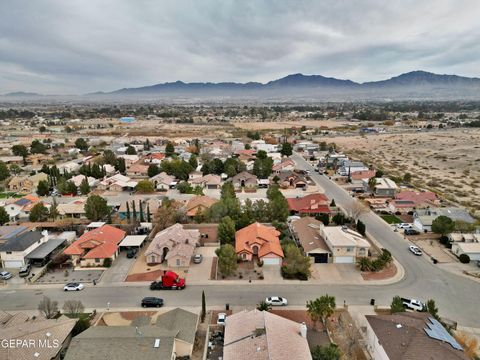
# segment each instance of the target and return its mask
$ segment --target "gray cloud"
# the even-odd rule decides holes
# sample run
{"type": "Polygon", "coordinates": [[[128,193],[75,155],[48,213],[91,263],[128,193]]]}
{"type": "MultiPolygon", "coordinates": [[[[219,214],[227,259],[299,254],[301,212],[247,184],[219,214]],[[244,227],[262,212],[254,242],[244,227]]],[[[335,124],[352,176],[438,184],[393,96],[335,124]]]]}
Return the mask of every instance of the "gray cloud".
{"type": "Polygon", "coordinates": [[[267,81],[292,73],[320,74],[361,81],[378,80],[404,72],[419,69],[441,73],[456,73],[468,76],[480,76],[480,24],[480,3],[476,0],[438,0],[434,2],[421,0],[386,1],[380,0],[348,1],[334,0],[320,1],[230,0],[178,1],[68,0],[19,0],[0,2],[0,93],[23,90],[45,93],[79,93],[145,85],[168,81],[267,81]]]}

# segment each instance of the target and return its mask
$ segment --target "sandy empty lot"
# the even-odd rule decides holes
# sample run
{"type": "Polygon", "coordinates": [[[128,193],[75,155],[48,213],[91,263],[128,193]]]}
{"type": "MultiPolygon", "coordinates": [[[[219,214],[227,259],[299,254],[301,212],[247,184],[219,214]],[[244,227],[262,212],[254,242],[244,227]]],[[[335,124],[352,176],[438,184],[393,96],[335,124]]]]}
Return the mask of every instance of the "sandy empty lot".
{"type": "Polygon", "coordinates": [[[347,126],[350,124],[346,121],[338,120],[305,120],[300,119],[296,120],[277,121],[269,122],[260,122],[258,121],[254,122],[250,121],[246,122],[231,122],[236,127],[247,130],[264,130],[269,129],[274,130],[278,130],[295,127],[298,128],[303,126],[317,128],[323,128],[327,129],[347,126]]]}
{"type": "Polygon", "coordinates": [[[395,176],[402,176],[408,172],[412,174],[414,184],[420,187],[433,190],[451,200],[473,210],[480,211],[480,129],[452,129],[439,132],[420,132],[404,134],[385,134],[365,136],[333,137],[328,140],[339,145],[341,150],[345,151],[353,156],[376,166],[395,176]]]}

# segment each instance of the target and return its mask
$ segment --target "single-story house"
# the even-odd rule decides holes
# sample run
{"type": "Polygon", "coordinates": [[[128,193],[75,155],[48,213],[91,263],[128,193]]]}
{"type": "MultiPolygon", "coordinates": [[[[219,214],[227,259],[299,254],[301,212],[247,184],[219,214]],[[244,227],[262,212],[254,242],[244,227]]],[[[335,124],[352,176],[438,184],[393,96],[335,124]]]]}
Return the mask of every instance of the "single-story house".
{"type": "Polygon", "coordinates": [[[47,231],[39,232],[41,231],[31,231],[27,228],[23,226],[2,226],[2,233],[0,239],[0,254],[1,264],[3,268],[20,268],[24,266],[29,262],[27,258],[28,255],[43,244],[47,242],[49,238],[47,231]]]}
{"type": "Polygon", "coordinates": [[[36,174],[31,176],[20,176],[22,177],[16,176],[9,181],[8,186],[9,191],[13,191],[26,192],[30,193],[36,191],[39,181],[48,181],[48,175],[42,172],[36,174]]]}
{"type": "Polygon", "coordinates": [[[347,176],[352,173],[360,171],[365,171],[369,170],[369,167],[364,164],[363,162],[359,161],[351,161],[347,159],[342,159],[341,157],[338,161],[339,169],[338,167],[337,173],[342,176],[347,176]]]}
{"type": "Polygon", "coordinates": [[[332,254],[324,239],[320,235],[320,230],[323,225],[321,221],[309,216],[306,216],[292,222],[290,226],[292,234],[295,239],[301,246],[305,254],[306,255],[311,257],[313,263],[328,263],[330,258],[332,257],[332,254]]]}
{"type": "MultiPolygon", "coordinates": [[[[387,197],[394,198],[398,189],[398,187],[394,181],[388,178],[385,178],[376,178],[376,184],[374,189],[370,189],[375,196],[382,197],[387,197]]],[[[364,178],[363,183],[365,191],[369,191],[369,180],[364,178]]]]}
{"type": "Polygon", "coordinates": [[[99,180],[94,178],[95,177],[87,176],[89,177],[80,174],[75,176],[70,179],[77,187],[77,188],[80,187],[80,186],[85,179],[87,179],[87,181],[90,187],[91,188],[95,187],[99,182],[99,180]]]}
{"type": "Polygon", "coordinates": [[[280,234],[274,227],[261,224],[257,222],[240,229],[235,234],[235,247],[237,255],[244,261],[251,261],[256,258],[262,261],[266,265],[281,265],[284,255],[283,251],[281,247],[279,238],[280,234]]]}
{"type": "Polygon", "coordinates": [[[119,252],[118,245],[124,239],[126,235],[125,231],[114,227],[110,225],[104,225],[93,230],[87,232],[71,244],[68,248],[64,250],[64,254],[69,255],[74,266],[88,267],[103,266],[105,259],[115,260],[119,252]]]}
{"type": "Polygon", "coordinates": [[[246,171],[244,171],[232,177],[232,183],[236,191],[240,191],[245,188],[245,191],[255,191],[257,186],[257,176],[253,175],[246,171]]]}
{"type": "Polygon", "coordinates": [[[175,187],[176,185],[175,177],[167,174],[168,173],[162,172],[150,178],[150,180],[154,185],[155,189],[162,191],[166,191],[171,188],[175,187]]]}
{"type": "Polygon", "coordinates": [[[30,344],[27,346],[0,346],[0,359],[5,360],[31,359],[46,360],[55,360],[60,359],[61,353],[64,353],[71,340],[71,333],[78,319],[69,318],[63,315],[55,319],[48,319],[36,316],[31,317],[25,313],[10,314],[0,310],[0,338],[8,343],[10,341],[16,342],[21,341],[21,344],[30,344]]]}
{"type": "Polygon", "coordinates": [[[259,359],[288,360],[292,359],[299,360],[311,360],[312,358],[307,338],[307,328],[304,322],[301,324],[275,314],[265,311],[252,310],[250,311],[241,311],[226,317],[225,325],[223,349],[223,360],[248,360],[259,359]]]}
{"type": "Polygon", "coordinates": [[[195,249],[198,245],[200,237],[200,233],[199,230],[185,230],[182,225],[177,223],[161,231],[155,235],[145,252],[145,256],[147,264],[156,264],[163,263],[166,259],[168,267],[185,267],[189,266],[195,249]]]}
{"type": "Polygon", "coordinates": [[[329,200],[325,194],[321,193],[313,193],[305,196],[301,198],[287,198],[289,210],[292,214],[330,214],[329,200]]]}
{"type": "Polygon", "coordinates": [[[472,224],[476,222],[476,221],[469,213],[466,209],[457,207],[430,207],[432,208],[420,209],[416,210],[413,215],[414,219],[413,224],[415,227],[421,231],[431,231],[431,226],[433,221],[438,217],[443,215],[448,217],[454,221],[461,221],[472,224]]]}
{"type": "Polygon", "coordinates": [[[458,257],[463,254],[464,254],[468,255],[471,261],[480,261],[480,243],[478,242],[454,242],[451,249],[452,253],[456,255],[458,257]]]}
{"type": "Polygon", "coordinates": [[[308,186],[308,182],[305,176],[297,172],[291,171],[282,171],[273,176],[279,178],[278,183],[280,187],[285,189],[290,188],[304,188],[308,186]]]}
{"type": "Polygon", "coordinates": [[[165,154],[158,152],[153,152],[155,153],[150,153],[145,156],[144,159],[146,163],[153,164],[157,164],[157,165],[161,164],[161,163],[165,157],[165,154]]]}
{"type": "Polygon", "coordinates": [[[86,213],[85,208],[86,198],[80,198],[67,203],[57,204],[57,210],[61,218],[86,218],[86,213]]]}
{"type": "Polygon", "coordinates": [[[369,169],[367,170],[357,171],[351,172],[350,177],[352,181],[360,181],[366,179],[368,180],[376,175],[376,171],[374,170],[369,169]]]}
{"type": "Polygon", "coordinates": [[[203,213],[204,212],[217,202],[218,202],[218,200],[207,196],[194,196],[187,202],[186,207],[186,215],[189,217],[194,217],[199,211],[203,213]]]}
{"type": "Polygon", "coordinates": [[[102,190],[121,191],[133,191],[137,185],[139,183],[130,179],[132,178],[120,174],[116,174],[112,176],[101,181],[98,185],[98,189],[102,190]]]}
{"type": "Polygon", "coordinates": [[[404,213],[412,212],[417,209],[425,208],[431,206],[438,206],[440,203],[440,201],[434,192],[428,191],[422,191],[422,192],[407,190],[409,191],[401,191],[397,193],[394,200],[389,203],[389,210],[393,213],[399,212],[404,213]]]}
{"type": "Polygon", "coordinates": [[[133,178],[147,178],[148,176],[148,171],[149,165],[142,162],[143,161],[139,161],[135,163],[134,163],[128,167],[126,171],[126,175],[133,178]]]}
{"type": "Polygon", "coordinates": [[[272,173],[277,174],[283,171],[293,171],[295,168],[295,163],[292,159],[288,158],[285,158],[279,163],[272,166],[272,173]]]}
{"type": "Polygon", "coordinates": [[[217,175],[211,174],[207,174],[207,175],[190,179],[188,181],[193,187],[198,186],[208,189],[219,189],[221,184],[221,177],[217,175]]]}

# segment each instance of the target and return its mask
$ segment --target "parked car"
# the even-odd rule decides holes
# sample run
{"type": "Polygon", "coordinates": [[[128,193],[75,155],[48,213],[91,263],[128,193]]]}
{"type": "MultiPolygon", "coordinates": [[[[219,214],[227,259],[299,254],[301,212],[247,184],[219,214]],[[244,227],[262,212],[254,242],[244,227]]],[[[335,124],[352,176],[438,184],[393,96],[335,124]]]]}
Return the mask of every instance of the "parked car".
{"type": "Polygon", "coordinates": [[[397,228],[402,229],[411,229],[412,227],[412,225],[408,223],[399,223],[398,225],[397,223],[397,228]]]}
{"type": "Polygon", "coordinates": [[[279,297],[277,296],[274,296],[266,298],[265,302],[269,305],[274,306],[285,306],[289,303],[288,302],[286,298],[279,297]]]}
{"type": "Polygon", "coordinates": [[[131,258],[135,257],[136,253],[137,255],[137,250],[132,248],[131,248],[127,250],[127,258],[131,258]]]}
{"type": "Polygon", "coordinates": [[[225,322],[227,315],[226,313],[219,313],[218,315],[217,324],[220,325],[225,325],[225,322]]]}
{"type": "Polygon", "coordinates": [[[19,275],[20,277],[24,277],[28,276],[31,270],[31,268],[30,264],[28,264],[19,269],[19,275]]]}
{"type": "Polygon", "coordinates": [[[84,289],[84,285],[81,283],[67,283],[64,287],[64,291],[79,291],[84,289]]]}
{"type": "Polygon", "coordinates": [[[402,302],[404,307],[415,311],[422,311],[424,310],[426,306],[421,301],[413,299],[401,298],[402,302]]]}
{"type": "Polygon", "coordinates": [[[4,280],[8,280],[8,279],[12,278],[12,274],[10,272],[6,271],[1,271],[0,274],[0,279],[4,280]]]}
{"type": "Polygon", "coordinates": [[[418,231],[412,228],[408,228],[404,230],[404,234],[407,235],[418,235],[419,233],[418,231]]]}
{"type": "Polygon", "coordinates": [[[142,307],[160,307],[164,305],[164,303],[163,299],[155,297],[146,297],[142,299],[141,304],[142,307]]]}
{"type": "Polygon", "coordinates": [[[414,245],[410,245],[409,248],[410,251],[414,254],[418,256],[421,256],[423,254],[421,250],[421,249],[414,245]]]}
{"type": "Polygon", "coordinates": [[[202,262],[203,258],[204,257],[200,254],[196,254],[195,256],[194,254],[193,261],[196,264],[200,264],[202,262]]]}

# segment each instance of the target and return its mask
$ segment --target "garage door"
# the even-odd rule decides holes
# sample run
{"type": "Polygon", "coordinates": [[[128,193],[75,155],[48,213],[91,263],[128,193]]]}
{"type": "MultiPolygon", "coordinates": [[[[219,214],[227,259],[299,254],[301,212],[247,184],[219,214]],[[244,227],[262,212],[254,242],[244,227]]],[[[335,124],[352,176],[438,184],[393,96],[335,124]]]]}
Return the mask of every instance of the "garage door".
{"type": "Polygon", "coordinates": [[[327,253],[323,253],[321,254],[309,254],[309,256],[313,258],[313,262],[316,263],[328,263],[328,255],[327,253]]]}
{"type": "Polygon", "coordinates": [[[4,261],[4,267],[7,268],[21,268],[23,265],[22,261],[12,261],[14,260],[6,261],[8,260],[4,261]]]}
{"type": "Polygon", "coordinates": [[[280,265],[280,263],[281,259],[277,258],[262,258],[264,265],[280,265]]]}
{"type": "Polygon", "coordinates": [[[334,263],[354,263],[354,257],[348,256],[339,256],[334,258],[334,263]]]}

